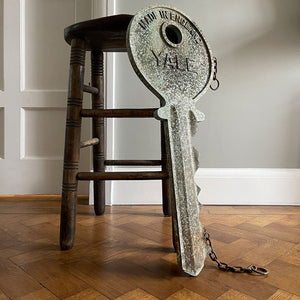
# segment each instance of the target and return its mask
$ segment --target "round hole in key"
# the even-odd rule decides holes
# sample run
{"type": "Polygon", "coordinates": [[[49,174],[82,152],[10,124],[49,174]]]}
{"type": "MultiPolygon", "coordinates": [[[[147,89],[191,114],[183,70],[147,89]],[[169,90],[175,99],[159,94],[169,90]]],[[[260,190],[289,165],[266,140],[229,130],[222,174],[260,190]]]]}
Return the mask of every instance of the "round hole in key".
{"type": "Polygon", "coordinates": [[[174,25],[168,25],[167,27],[166,25],[165,32],[166,36],[170,42],[176,45],[180,44],[182,40],[182,36],[181,32],[178,27],[177,27],[174,25]]]}

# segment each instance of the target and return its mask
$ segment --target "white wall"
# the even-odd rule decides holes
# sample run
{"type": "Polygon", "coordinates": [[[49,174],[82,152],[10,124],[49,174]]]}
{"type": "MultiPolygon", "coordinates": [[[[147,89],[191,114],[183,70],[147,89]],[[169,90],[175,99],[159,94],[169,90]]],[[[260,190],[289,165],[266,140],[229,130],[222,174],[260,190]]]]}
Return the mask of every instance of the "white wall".
{"type": "MultiPolygon", "coordinates": [[[[206,114],[206,121],[200,124],[194,142],[201,154],[201,166],[219,168],[235,167],[260,168],[300,168],[300,61],[300,4],[299,0],[279,1],[270,0],[266,1],[253,0],[241,1],[236,0],[226,1],[168,1],[168,3],[186,12],[201,28],[211,46],[213,53],[218,59],[218,77],[222,85],[217,92],[207,92],[197,105],[206,114]]],[[[146,124],[146,132],[138,132],[136,121],[127,121],[122,120],[117,131],[117,156],[125,155],[127,157],[139,156],[143,153],[148,157],[158,156],[158,147],[157,126],[152,128],[154,121],[146,124]],[[143,138],[143,134],[148,137],[153,135],[153,143],[147,143],[143,138]],[[139,141],[133,142],[134,134],[139,141]],[[127,129],[132,134],[128,135],[127,129]]],[[[117,58],[116,89],[116,104],[123,107],[130,106],[158,106],[158,100],[140,83],[130,67],[126,54],[120,54],[117,58]]],[[[117,1],[116,13],[134,13],[152,1],[134,1],[117,1]]]]}
{"type": "MultiPolygon", "coordinates": [[[[220,179],[219,172],[227,180],[234,177],[225,170],[237,168],[244,174],[250,169],[250,179],[256,171],[258,180],[264,185],[265,179],[275,177],[270,172],[284,170],[284,174],[290,174],[289,170],[296,169],[295,173],[300,167],[300,83],[300,1],[296,0],[283,1],[277,0],[240,0],[182,1],[177,0],[163,2],[183,11],[195,21],[204,33],[212,49],[213,53],[218,59],[218,75],[221,85],[217,92],[207,92],[198,104],[198,108],[206,114],[206,121],[199,124],[197,133],[194,139],[194,144],[199,151],[201,168],[213,168],[215,176],[220,179]]],[[[142,158],[159,159],[159,126],[156,120],[116,120],[114,124],[114,156],[119,159],[142,158]]],[[[114,101],[115,107],[158,107],[159,101],[138,79],[131,67],[126,53],[116,55],[115,64],[114,101]]],[[[122,1],[115,0],[115,13],[127,13],[134,14],[142,8],[154,2],[146,0],[141,1],[133,0],[122,1]]],[[[299,203],[299,195],[298,181],[287,179],[296,177],[279,173],[287,180],[286,189],[296,192],[289,195],[290,199],[289,204],[299,203]]],[[[254,187],[254,198],[272,197],[277,185],[271,180],[272,193],[262,193],[254,187]]],[[[206,172],[197,173],[199,186],[205,185],[206,172]]],[[[244,203],[242,194],[238,194],[238,203],[244,203]]],[[[218,196],[216,203],[222,203],[222,197],[218,196]]],[[[279,192],[278,197],[284,197],[284,193],[279,192]]],[[[112,199],[117,203],[124,200],[112,199]]],[[[225,186],[221,193],[227,193],[225,186]]],[[[251,191],[251,183],[251,179],[248,183],[251,191]]],[[[117,184],[114,188],[119,191],[117,184]]],[[[208,195],[206,199],[213,197],[208,195]]]]}

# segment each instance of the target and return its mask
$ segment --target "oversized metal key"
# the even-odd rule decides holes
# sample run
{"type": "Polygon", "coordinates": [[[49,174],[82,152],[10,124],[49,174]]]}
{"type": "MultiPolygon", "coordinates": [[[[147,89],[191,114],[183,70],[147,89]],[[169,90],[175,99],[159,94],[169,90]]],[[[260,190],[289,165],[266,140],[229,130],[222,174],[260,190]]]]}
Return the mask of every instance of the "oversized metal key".
{"type": "Polygon", "coordinates": [[[195,105],[200,96],[204,94],[212,78],[212,58],[210,50],[202,34],[196,25],[183,13],[173,8],[166,6],[155,5],[142,10],[135,15],[130,24],[127,31],[127,45],[129,57],[135,71],[144,83],[161,101],[161,107],[155,112],[158,119],[165,120],[164,125],[168,148],[168,157],[169,169],[172,191],[172,207],[173,221],[178,263],[184,272],[193,276],[198,275],[204,266],[204,261],[210,250],[205,241],[203,234],[204,229],[199,220],[199,205],[197,197],[198,192],[194,179],[194,175],[196,168],[191,140],[193,123],[204,120],[204,114],[196,109],[195,105]]]}

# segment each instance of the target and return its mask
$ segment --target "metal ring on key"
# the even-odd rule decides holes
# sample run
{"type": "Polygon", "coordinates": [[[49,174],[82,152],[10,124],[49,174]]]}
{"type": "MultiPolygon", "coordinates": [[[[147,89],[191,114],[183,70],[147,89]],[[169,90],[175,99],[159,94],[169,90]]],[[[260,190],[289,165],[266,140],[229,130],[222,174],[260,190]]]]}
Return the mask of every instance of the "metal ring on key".
{"type": "Polygon", "coordinates": [[[214,91],[218,89],[220,84],[218,79],[213,79],[213,82],[211,83],[215,82],[216,84],[215,88],[212,83],[210,86],[210,88],[214,91]]]}

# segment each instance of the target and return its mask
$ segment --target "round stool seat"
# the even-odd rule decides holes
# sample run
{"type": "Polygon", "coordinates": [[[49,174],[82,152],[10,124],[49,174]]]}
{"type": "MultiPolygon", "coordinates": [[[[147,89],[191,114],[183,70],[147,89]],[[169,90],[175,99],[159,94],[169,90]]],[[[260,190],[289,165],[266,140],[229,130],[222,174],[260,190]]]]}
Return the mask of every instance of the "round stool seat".
{"type": "Polygon", "coordinates": [[[121,14],[119,15],[115,15],[77,23],[65,28],[64,32],[64,36],[65,40],[70,45],[73,38],[80,38],[86,41],[86,50],[99,49],[106,52],[126,52],[126,34],[127,28],[133,16],[131,15],[121,14]]]}

